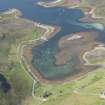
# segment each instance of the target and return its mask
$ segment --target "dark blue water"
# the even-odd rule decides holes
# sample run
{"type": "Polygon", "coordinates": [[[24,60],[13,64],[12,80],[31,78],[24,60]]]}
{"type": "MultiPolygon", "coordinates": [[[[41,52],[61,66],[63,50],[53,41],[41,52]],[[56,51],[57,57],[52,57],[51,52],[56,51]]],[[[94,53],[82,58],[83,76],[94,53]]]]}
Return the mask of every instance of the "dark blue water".
{"type": "Polygon", "coordinates": [[[10,84],[9,84],[4,76],[5,75],[0,74],[0,91],[2,91],[6,93],[11,89],[11,88],[10,84]]]}
{"type": "Polygon", "coordinates": [[[81,10],[77,9],[70,9],[58,7],[54,8],[45,8],[37,5],[36,3],[42,0],[20,0],[22,1],[14,0],[0,0],[0,10],[2,11],[10,8],[14,8],[18,9],[23,12],[23,17],[39,22],[44,24],[60,26],[61,27],[61,31],[56,34],[53,38],[49,39],[49,41],[45,42],[45,43],[33,48],[33,58],[32,63],[35,68],[39,71],[42,76],[48,79],[60,79],[66,77],[66,76],[76,74],[74,73],[79,73],[80,70],[76,67],[77,63],[76,61],[76,57],[72,58],[72,62],[70,62],[64,65],[56,65],[55,62],[54,55],[59,51],[58,44],[59,39],[64,36],[71,33],[85,31],[92,30],[96,30],[95,27],[92,26],[92,24],[89,24],[89,27],[85,26],[85,23],[82,23],[78,21],[80,18],[84,16],[84,15],[81,10]]]}

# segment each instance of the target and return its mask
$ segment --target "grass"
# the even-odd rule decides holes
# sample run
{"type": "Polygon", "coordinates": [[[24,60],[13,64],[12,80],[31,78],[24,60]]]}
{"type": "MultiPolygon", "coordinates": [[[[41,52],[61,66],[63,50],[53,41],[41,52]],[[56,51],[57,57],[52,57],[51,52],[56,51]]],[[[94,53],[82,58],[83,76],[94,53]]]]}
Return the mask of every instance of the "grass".
{"type": "Polygon", "coordinates": [[[1,91],[0,94],[0,105],[23,105],[24,102],[28,100],[27,99],[29,96],[29,101],[28,101],[30,104],[32,100],[35,103],[32,96],[32,89],[33,81],[25,71],[23,66],[20,62],[20,61],[19,57],[18,59],[17,48],[22,41],[25,41],[30,40],[36,38],[37,38],[42,35],[43,32],[44,31],[39,28],[35,28],[33,24],[34,23],[25,19],[19,18],[15,18],[14,16],[8,15],[1,15],[0,22],[0,74],[4,75],[10,85],[11,85],[11,89],[6,93],[5,93],[1,91]]]}
{"type": "Polygon", "coordinates": [[[35,39],[41,36],[42,35],[42,31],[39,30],[41,29],[36,28],[38,29],[34,29],[32,33],[33,40],[34,39],[35,39]]]}

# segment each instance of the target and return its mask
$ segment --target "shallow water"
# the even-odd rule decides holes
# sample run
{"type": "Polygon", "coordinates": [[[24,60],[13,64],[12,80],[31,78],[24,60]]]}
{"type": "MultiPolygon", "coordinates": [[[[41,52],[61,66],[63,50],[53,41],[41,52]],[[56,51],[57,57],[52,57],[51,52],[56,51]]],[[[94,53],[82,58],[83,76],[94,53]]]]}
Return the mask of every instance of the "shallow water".
{"type": "Polygon", "coordinates": [[[80,70],[76,67],[77,63],[77,60],[75,56],[74,56],[70,62],[64,65],[56,65],[54,55],[59,51],[58,42],[60,39],[61,38],[66,35],[71,33],[84,31],[95,30],[99,31],[101,35],[99,38],[100,42],[101,40],[104,42],[103,38],[104,36],[104,31],[99,29],[103,27],[101,25],[97,25],[100,26],[99,28],[95,27],[95,24],[87,23],[83,23],[79,21],[80,18],[84,16],[84,15],[81,10],[77,9],[69,9],[61,7],[47,8],[42,7],[37,5],[36,3],[42,0],[20,0],[22,1],[14,0],[1,0],[0,3],[0,10],[2,11],[10,8],[14,8],[18,9],[23,12],[23,17],[39,22],[44,24],[60,26],[61,27],[61,31],[56,34],[53,38],[49,39],[49,41],[45,42],[45,43],[33,48],[33,58],[32,63],[35,68],[40,72],[42,76],[48,79],[54,80],[59,79],[61,79],[69,75],[79,73],[80,70]]]}

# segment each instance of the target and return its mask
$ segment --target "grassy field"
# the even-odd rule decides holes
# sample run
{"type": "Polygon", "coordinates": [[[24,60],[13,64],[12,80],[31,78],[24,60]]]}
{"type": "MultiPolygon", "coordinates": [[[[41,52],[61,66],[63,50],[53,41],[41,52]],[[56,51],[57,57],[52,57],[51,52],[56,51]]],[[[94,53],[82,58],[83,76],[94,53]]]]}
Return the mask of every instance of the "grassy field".
{"type": "Polygon", "coordinates": [[[0,105],[22,105],[23,103],[23,101],[27,100],[27,98],[28,96],[30,100],[28,102],[32,101],[32,89],[33,81],[25,71],[23,66],[20,62],[20,60],[17,55],[17,48],[19,44],[23,41],[25,41],[33,39],[38,37],[43,34],[42,33],[41,30],[35,27],[34,26],[33,22],[29,21],[29,20],[17,18],[12,15],[5,14],[0,14],[0,74],[1,74],[5,77],[7,81],[10,85],[11,88],[7,91],[9,92],[4,92],[2,88],[3,87],[3,88],[7,88],[6,86],[4,87],[2,80],[2,78],[0,78],[0,83],[2,83],[0,86],[0,105]]]}

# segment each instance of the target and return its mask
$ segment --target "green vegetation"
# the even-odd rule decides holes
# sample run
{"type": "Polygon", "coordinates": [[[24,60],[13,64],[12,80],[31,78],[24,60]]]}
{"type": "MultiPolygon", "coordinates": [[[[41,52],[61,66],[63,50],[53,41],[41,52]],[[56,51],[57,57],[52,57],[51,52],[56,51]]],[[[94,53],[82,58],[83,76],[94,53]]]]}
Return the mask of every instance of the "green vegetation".
{"type": "Polygon", "coordinates": [[[46,99],[46,101],[42,101],[42,104],[40,105],[67,105],[69,103],[71,105],[103,105],[105,104],[105,100],[100,98],[101,93],[105,91],[105,81],[104,83],[105,79],[104,77],[105,75],[105,68],[100,68],[102,69],[96,69],[98,70],[93,72],[86,75],[81,77],[81,78],[70,83],[61,84],[57,84],[53,85],[55,84],[50,85],[52,84],[42,85],[37,85],[39,86],[35,88],[35,96],[39,97],[43,99],[44,98],[46,99]],[[50,94],[48,97],[44,97],[44,95],[47,93],[50,94]]]}
{"type": "Polygon", "coordinates": [[[38,38],[40,34],[40,31],[36,31],[38,30],[37,29],[33,30],[32,34],[34,36],[32,37],[38,38]]]}
{"type": "MultiPolygon", "coordinates": [[[[20,62],[20,59],[18,58],[17,49],[20,43],[24,41],[30,40],[36,38],[41,35],[42,35],[43,30],[42,32],[40,28],[35,28],[33,22],[23,19],[14,17],[11,13],[11,15],[1,14],[0,17],[0,74],[4,75],[11,87],[9,91],[6,93],[5,93],[2,91],[0,91],[0,105],[22,105],[23,103],[27,98],[28,97],[32,98],[32,89],[33,81],[25,71],[23,66],[20,62]]],[[[32,101],[32,100],[33,99],[29,100],[32,101]]]]}

